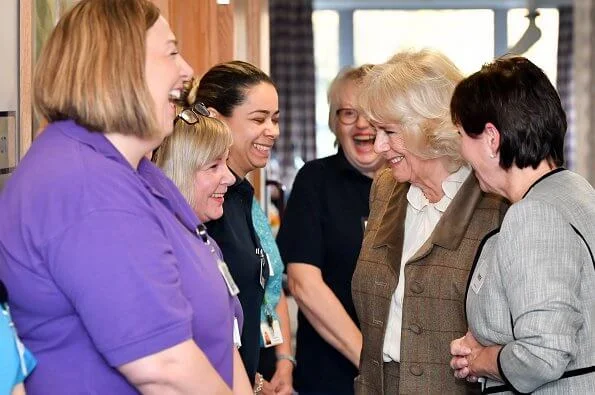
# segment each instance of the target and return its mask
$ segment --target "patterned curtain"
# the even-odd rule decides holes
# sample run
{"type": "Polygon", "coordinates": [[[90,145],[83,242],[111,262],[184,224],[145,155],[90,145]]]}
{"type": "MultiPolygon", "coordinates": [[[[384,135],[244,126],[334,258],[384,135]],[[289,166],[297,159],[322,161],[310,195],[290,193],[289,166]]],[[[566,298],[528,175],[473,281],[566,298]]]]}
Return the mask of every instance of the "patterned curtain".
{"type": "Polygon", "coordinates": [[[565,167],[569,169],[574,169],[576,148],[575,127],[574,99],[573,62],[573,10],[571,6],[559,7],[559,30],[557,60],[557,89],[561,99],[562,105],[567,115],[568,126],[565,141],[565,167]]]}
{"type": "Polygon", "coordinates": [[[315,108],[315,78],[312,15],[312,0],[269,0],[270,32],[270,56],[271,76],[278,88],[280,105],[280,136],[275,146],[274,156],[279,164],[279,180],[288,187],[292,185],[295,174],[303,162],[314,159],[316,155],[315,108]]]}
{"type": "Polygon", "coordinates": [[[589,180],[591,184],[595,186],[595,91],[594,87],[595,81],[595,40],[593,40],[593,32],[595,28],[595,6],[592,1],[574,0],[574,27],[573,31],[574,39],[574,48],[578,48],[573,55],[573,70],[574,88],[576,153],[574,166],[577,172],[589,180]]]}

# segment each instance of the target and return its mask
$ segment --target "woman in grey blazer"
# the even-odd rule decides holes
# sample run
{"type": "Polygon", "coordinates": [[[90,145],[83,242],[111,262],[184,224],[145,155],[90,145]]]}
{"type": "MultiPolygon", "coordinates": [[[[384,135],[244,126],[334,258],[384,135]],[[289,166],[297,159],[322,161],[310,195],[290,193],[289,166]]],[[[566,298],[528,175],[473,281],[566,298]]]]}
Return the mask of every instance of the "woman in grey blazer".
{"type": "Polygon", "coordinates": [[[467,289],[466,308],[469,330],[466,336],[451,342],[451,364],[456,377],[470,381],[485,380],[485,393],[517,392],[547,394],[588,394],[595,390],[595,275],[593,255],[595,248],[595,190],[584,178],[563,168],[563,144],[566,127],[566,118],[556,91],[542,71],[527,59],[520,57],[498,59],[461,82],[455,90],[451,103],[451,113],[462,137],[462,154],[472,166],[483,190],[504,196],[512,203],[499,230],[492,232],[485,237],[478,251],[467,289]]]}

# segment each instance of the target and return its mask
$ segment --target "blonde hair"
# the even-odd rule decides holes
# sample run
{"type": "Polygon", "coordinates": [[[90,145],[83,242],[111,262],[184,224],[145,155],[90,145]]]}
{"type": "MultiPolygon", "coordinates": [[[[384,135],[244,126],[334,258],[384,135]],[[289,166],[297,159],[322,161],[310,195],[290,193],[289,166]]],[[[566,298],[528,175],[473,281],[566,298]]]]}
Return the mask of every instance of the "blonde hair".
{"type": "Polygon", "coordinates": [[[152,159],[175,184],[189,203],[191,207],[195,207],[194,179],[197,171],[210,162],[222,157],[232,144],[232,136],[229,127],[224,123],[214,118],[198,116],[198,122],[191,125],[180,119],[176,121],[173,133],[165,138],[163,142],[155,152],[152,159]]]}
{"type": "Polygon", "coordinates": [[[104,133],[113,132],[147,138],[156,135],[159,131],[152,98],[145,80],[146,39],[147,31],[159,19],[159,9],[148,0],[81,0],[61,18],[44,47],[34,72],[34,104],[37,111],[50,122],[60,120],[71,119],[91,130],[104,133]]]}
{"type": "Polygon", "coordinates": [[[358,67],[347,67],[342,69],[332,81],[328,89],[327,98],[329,105],[329,117],[328,124],[331,131],[336,132],[337,122],[337,116],[336,112],[338,108],[342,93],[348,83],[353,83],[359,86],[361,85],[366,75],[371,71],[374,66],[373,64],[365,64],[358,67]]]}
{"type": "Polygon", "coordinates": [[[460,154],[460,138],[450,116],[450,100],[456,85],[465,77],[449,58],[436,51],[426,49],[419,51],[407,51],[396,54],[386,63],[374,67],[364,79],[358,100],[359,110],[374,124],[399,124],[408,150],[424,159],[432,159],[447,156],[450,162],[449,171],[455,172],[464,162],[460,154]]]}

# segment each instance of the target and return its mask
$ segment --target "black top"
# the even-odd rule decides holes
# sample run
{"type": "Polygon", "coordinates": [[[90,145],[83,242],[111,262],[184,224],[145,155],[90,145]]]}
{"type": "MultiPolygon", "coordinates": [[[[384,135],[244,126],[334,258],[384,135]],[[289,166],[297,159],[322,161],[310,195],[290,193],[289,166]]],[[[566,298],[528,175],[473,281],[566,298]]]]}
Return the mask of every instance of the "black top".
{"type": "Polygon", "coordinates": [[[8,302],[8,292],[2,281],[0,281],[0,305],[8,302]]]}
{"type": "MultiPolygon", "coordinates": [[[[308,162],[297,174],[277,238],[283,261],[309,263],[321,269],[323,279],[342,304],[353,321],[359,326],[351,295],[351,281],[356,265],[363,238],[363,224],[369,213],[369,196],[372,179],[362,174],[347,161],[340,149],[336,155],[308,162]]],[[[353,382],[358,370],[339,352],[322,339],[300,311],[298,318],[296,357],[298,363],[295,372],[294,387],[299,391],[322,391],[340,394],[353,394],[353,382]]]]}
{"type": "Polygon", "coordinates": [[[261,287],[260,280],[262,266],[264,278],[268,279],[268,264],[262,264],[260,255],[256,250],[261,248],[259,240],[254,229],[251,212],[254,191],[249,181],[236,177],[236,182],[228,188],[223,205],[224,215],[219,219],[205,223],[209,234],[216,241],[222,252],[225,261],[240,291],[238,295],[243,310],[244,320],[241,337],[242,346],[238,349],[251,382],[254,382],[259,360],[260,343],[260,310],[265,290],[261,287]]]}

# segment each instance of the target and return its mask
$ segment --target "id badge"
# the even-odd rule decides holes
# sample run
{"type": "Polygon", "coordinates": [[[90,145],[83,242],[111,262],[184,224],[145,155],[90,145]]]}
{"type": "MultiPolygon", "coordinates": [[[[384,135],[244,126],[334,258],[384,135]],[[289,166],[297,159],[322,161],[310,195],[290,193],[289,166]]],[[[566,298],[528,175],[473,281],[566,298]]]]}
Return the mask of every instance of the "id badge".
{"type": "Polygon", "coordinates": [[[265,253],[267,262],[268,263],[269,273],[269,277],[273,277],[274,276],[274,272],[270,257],[271,256],[267,253],[265,253]]]}
{"type": "Polygon", "coordinates": [[[258,253],[260,257],[260,271],[259,282],[262,289],[265,289],[266,284],[270,274],[268,270],[269,269],[269,265],[266,258],[264,251],[262,249],[258,249],[258,253]]]}
{"type": "Polygon", "coordinates": [[[219,270],[222,275],[227,287],[229,292],[231,296],[235,296],[239,293],[239,289],[234,280],[226,264],[222,259],[217,259],[217,265],[219,270]]]}
{"type": "Polygon", "coordinates": [[[485,261],[483,261],[477,268],[474,273],[471,282],[471,289],[475,292],[473,293],[478,294],[484,282],[485,278],[487,274],[487,265],[485,261]]]}
{"type": "Polygon", "coordinates": [[[21,340],[19,339],[17,331],[10,314],[10,310],[8,306],[6,306],[6,310],[4,309],[2,304],[0,304],[0,313],[6,316],[8,322],[10,327],[12,328],[15,344],[18,352],[20,369],[23,376],[27,376],[28,372],[25,357],[25,348],[21,340]]]}
{"type": "Polygon", "coordinates": [[[238,317],[234,317],[233,332],[233,341],[236,348],[240,348],[242,344],[241,341],[241,337],[239,329],[239,326],[237,318],[238,317]]]}
{"type": "Polygon", "coordinates": [[[368,217],[361,217],[362,232],[363,231],[364,233],[367,227],[368,221],[368,217]]]}
{"type": "Polygon", "coordinates": [[[270,326],[266,321],[261,323],[260,328],[264,346],[267,348],[275,346],[283,343],[283,338],[279,322],[277,319],[272,320],[270,326]]]}
{"type": "Polygon", "coordinates": [[[15,337],[17,349],[19,355],[19,359],[21,371],[24,377],[28,375],[28,371],[25,358],[25,348],[23,344],[20,339],[17,337],[15,332],[15,337]]]}

